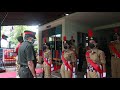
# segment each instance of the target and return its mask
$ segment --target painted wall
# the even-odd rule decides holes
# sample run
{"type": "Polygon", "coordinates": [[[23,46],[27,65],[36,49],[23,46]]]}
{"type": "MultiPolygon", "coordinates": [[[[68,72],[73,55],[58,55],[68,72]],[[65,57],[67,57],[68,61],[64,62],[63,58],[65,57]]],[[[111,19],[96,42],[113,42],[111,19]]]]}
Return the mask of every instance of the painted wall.
{"type": "Polygon", "coordinates": [[[120,27],[120,23],[113,23],[115,24],[111,24],[98,27],[94,27],[93,29],[94,31],[104,29],[117,27],[120,27]]]}
{"type": "MultiPolygon", "coordinates": [[[[65,35],[66,35],[68,40],[70,40],[72,35],[74,36],[75,41],[77,41],[77,32],[80,32],[87,33],[87,30],[91,27],[84,25],[83,25],[74,21],[71,21],[66,19],[65,22],[65,35]]],[[[77,47],[77,42],[75,43],[76,45],[77,47]]]]}
{"type": "MultiPolygon", "coordinates": [[[[72,35],[73,36],[74,36],[75,41],[77,41],[77,32],[80,32],[87,33],[87,31],[90,27],[79,23],[75,21],[70,21],[68,17],[69,16],[64,16],[66,17],[61,18],[49,23],[42,26],[39,26],[39,47],[41,50],[41,41],[42,37],[41,39],[42,35],[41,35],[43,30],[46,30],[57,26],[62,24],[62,39],[63,41],[63,37],[66,35],[68,40],[70,40],[72,35]]],[[[75,43],[76,45],[77,47],[77,42],[75,43]]],[[[62,46],[63,48],[63,43],[62,46]]]]}

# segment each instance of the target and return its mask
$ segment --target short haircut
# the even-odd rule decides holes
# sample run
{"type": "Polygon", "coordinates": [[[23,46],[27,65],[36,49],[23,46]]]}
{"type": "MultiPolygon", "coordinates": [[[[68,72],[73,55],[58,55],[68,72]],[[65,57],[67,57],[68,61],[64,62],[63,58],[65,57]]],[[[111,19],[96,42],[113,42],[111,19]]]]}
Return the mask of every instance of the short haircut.
{"type": "Polygon", "coordinates": [[[18,36],[20,37],[17,37],[17,39],[19,42],[23,41],[23,37],[22,36],[18,36]]]}

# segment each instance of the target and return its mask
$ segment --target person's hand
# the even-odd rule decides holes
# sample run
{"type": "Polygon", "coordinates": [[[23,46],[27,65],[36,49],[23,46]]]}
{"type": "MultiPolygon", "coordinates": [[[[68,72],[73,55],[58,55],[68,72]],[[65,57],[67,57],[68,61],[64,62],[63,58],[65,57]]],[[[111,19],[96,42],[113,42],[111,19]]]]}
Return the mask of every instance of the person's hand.
{"type": "Polygon", "coordinates": [[[35,75],[34,78],[37,78],[37,75],[35,75]]]}
{"type": "Polygon", "coordinates": [[[103,78],[106,78],[106,72],[103,72],[103,78]]]}

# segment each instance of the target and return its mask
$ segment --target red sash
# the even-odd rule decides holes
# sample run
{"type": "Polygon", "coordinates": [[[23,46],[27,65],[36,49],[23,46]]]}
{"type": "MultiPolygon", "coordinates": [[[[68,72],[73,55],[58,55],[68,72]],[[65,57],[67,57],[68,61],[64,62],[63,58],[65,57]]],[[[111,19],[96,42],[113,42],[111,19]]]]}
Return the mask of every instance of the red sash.
{"type": "Polygon", "coordinates": [[[113,52],[120,58],[120,54],[117,50],[113,44],[111,44],[110,47],[113,52]]]}
{"type": "Polygon", "coordinates": [[[71,49],[71,51],[73,51],[76,59],[79,57],[77,55],[74,51],[74,50],[71,49]]]}
{"type": "Polygon", "coordinates": [[[39,51],[39,56],[42,56],[43,54],[42,50],[39,51]]]}
{"type": "Polygon", "coordinates": [[[44,58],[44,62],[51,67],[51,64],[48,63],[47,58],[44,58]]]}
{"type": "Polygon", "coordinates": [[[72,73],[73,71],[73,70],[69,65],[67,61],[64,57],[63,54],[64,56],[64,50],[62,53],[62,59],[63,63],[68,67],[66,68],[69,68],[72,73]]]}
{"type": "Polygon", "coordinates": [[[103,72],[100,68],[98,64],[97,66],[97,64],[93,62],[94,61],[90,59],[90,53],[88,52],[86,52],[86,56],[87,58],[88,56],[87,61],[94,69],[100,73],[104,73],[103,72]]]}

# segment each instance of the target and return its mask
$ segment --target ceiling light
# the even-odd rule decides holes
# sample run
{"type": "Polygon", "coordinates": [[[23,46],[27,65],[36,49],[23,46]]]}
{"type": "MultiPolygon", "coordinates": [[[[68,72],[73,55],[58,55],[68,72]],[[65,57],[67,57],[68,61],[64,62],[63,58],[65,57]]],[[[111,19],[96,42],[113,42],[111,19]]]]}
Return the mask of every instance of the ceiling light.
{"type": "Polygon", "coordinates": [[[67,16],[70,14],[65,14],[67,16]]]}

